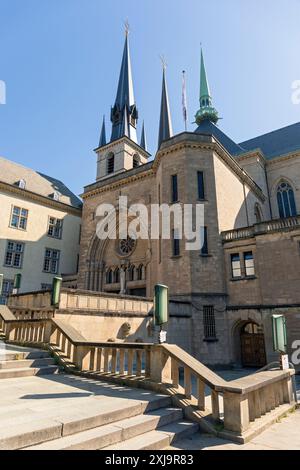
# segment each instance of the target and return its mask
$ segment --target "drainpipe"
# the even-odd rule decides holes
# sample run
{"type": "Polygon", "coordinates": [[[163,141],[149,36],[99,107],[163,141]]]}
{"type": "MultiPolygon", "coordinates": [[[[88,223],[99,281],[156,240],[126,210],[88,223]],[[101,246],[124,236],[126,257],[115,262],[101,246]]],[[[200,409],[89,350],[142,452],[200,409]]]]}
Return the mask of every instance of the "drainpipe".
{"type": "Polygon", "coordinates": [[[267,191],[268,198],[269,204],[270,215],[271,219],[273,219],[273,215],[271,202],[270,193],[268,177],[266,166],[265,162],[264,164],[264,168],[265,176],[267,191]]]}
{"type": "Polygon", "coordinates": [[[247,224],[248,228],[250,226],[249,217],[247,202],[246,195],[245,184],[243,181],[243,185],[244,201],[246,212],[247,224]]]}

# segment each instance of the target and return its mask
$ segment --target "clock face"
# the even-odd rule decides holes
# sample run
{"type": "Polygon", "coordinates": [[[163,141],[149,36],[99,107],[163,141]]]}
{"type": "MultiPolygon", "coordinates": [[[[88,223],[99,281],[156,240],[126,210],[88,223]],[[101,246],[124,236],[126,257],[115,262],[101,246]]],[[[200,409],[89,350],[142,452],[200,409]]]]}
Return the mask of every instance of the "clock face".
{"type": "Polygon", "coordinates": [[[120,239],[118,245],[119,254],[122,256],[129,256],[134,250],[136,246],[136,240],[130,237],[125,238],[127,239],[120,239]]]}

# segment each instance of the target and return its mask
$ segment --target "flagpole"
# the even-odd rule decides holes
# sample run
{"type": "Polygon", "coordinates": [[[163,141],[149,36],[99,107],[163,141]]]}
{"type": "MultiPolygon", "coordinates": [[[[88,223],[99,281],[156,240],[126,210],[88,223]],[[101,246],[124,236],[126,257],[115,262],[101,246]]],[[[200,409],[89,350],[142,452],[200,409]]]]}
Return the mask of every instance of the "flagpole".
{"type": "Polygon", "coordinates": [[[185,131],[187,131],[187,104],[186,87],[186,83],[185,72],[183,69],[182,74],[182,99],[183,117],[185,125],[185,131]]]}

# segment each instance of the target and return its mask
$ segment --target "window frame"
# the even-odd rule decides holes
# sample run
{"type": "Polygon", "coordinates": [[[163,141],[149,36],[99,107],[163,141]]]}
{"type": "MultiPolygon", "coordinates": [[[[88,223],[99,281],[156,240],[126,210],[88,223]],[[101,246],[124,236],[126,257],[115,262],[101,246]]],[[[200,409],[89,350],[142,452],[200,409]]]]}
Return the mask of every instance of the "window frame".
{"type": "Polygon", "coordinates": [[[8,279],[4,278],[3,281],[2,285],[2,289],[0,293],[0,305],[6,305],[7,298],[12,294],[14,286],[14,280],[12,279],[8,279]],[[3,288],[4,288],[5,283],[8,283],[10,287],[7,291],[4,292],[3,288]]]}
{"type": "Polygon", "coordinates": [[[47,236],[54,239],[58,239],[60,240],[62,239],[63,225],[63,219],[60,219],[56,217],[50,216],[48,216],[48,223],[47,236]],[[53,234],[51,236],[50,232],[49,234],[50,226],[52,226],[54,227],[54,231],[56,230],[55,225],[57,224],[51,224],[50,221],[52,219],[56,221],[57,222],[55,223],[60,222],[59,232],[58,236],[57,236],[53,234]]]}
{"type": "Polygon", "coordinates": [[[107,157],[107,161],[106,174],[109,175],[113,174],[115,171],[115,155],[112,151],[111,153],[109,153],[107,157]],[[112,165],[111,163],[112,160],[112,165]]]}
{"type": "Polygon", "coordinates": [[[204,172],[200,170],[198,170],[197,173],[197,196],[199,201],[205,201],[206,194],[205,189],[205,181],[204,172]],[[201,186],[200,183],[200,174],[201,176],[201,186]],[[202,191],[199,190],[202,189],[202,191]]]}
{"type": "Polygon", "coordinates": [[[8,240],[7,241],[4,257],[4,262],[3,266],[9,268],[15,269],[19,269],[19,270],[23,268],[23,264],[25,248],[25,243],[20,241],[8,240]],[[14,261],[16,256],[16,254],[20,255],[20,263],[18,266],[14,265],[14,261]],[[12,263],[10,264],[7,263],[7,257],[8,253],[12,253],[12,263]],[[21,245],[22,249],[21,251],[17,251],[16,248],[17,245],[21,245]],[[9,250],[9,245],[11,242],[14,246],[13,250],[9,250]]]}
{"type": "Polygon", "coordinates": [[[178,182],[178,176],[177,174],[173,174],[172,176],[171,174],[171,202],[174,204],[179,202],[178,182]],[[176,183],[176,184],[173,183],[177,182],[176,183]]]}
{"type": "Polygon", "coordinates": [[[295,217],[298,215],[294,189],[292,185],[287,181],[283,180],[278,183],[276,190],[276,194],[277,206],[280,219],[281,218],[295,217]],[[286,190],[281,187],[284,185],[286,185],[286,190]]]}
{"type": "Polygon", "coordinates": [[[206,305],[204,306],[203,307],[203,327],[204,341],[217,341],[216,321],[215,314],[215,307],[212,305],[206,305]]]}
{"type": "MultiPolygon", "coordinates": [[[[242,266],[241,255],[240,253],[230,253],[230,260],[231,274],[231,278],[234,280],[238,280],[243,278],[242,266]],[[233,263],[234,262],[233,259],[234,256],[238,258],[239,266],[239,268],[234,268],[233,263]],[[234,274],[238,269],[240,273],[241,274],[236,276],[235,274],[234,274]]],[[[237,261],[238,260],[234,261],[237,262],[237,261]]]]}
{"type": "Polygon", "coordinates": [[[11,209],[11,213],[10,218],[9,227],[16,230],[20,230],[24,232],[28,231],[27,230],[28,221],[29,217],[29,209],[27,209],[24,207],[19,206],[12,204],[11,209]],[[13,217],[17,217],[18,218],[18,222],[17,226],[12,225],[13,217]],[[20,225],[22,219],[26,221],[25,226],[25,228],[20,225]],[[15,214],[14,212],[16,208],[17,209],[19,210],[19,214],[15,214]],[[27,214],[26,215],[22,215],[22,211],[26,211],[27,214]]]}
{"type": "Polygon", "coordinates": [[[200,237],[201,248],[200,251],[200,256],[205,257],[209,256],[208,236],[208,227],[206,226],[204,226],[199,229],[201,230],[200,237]],[[203,245],[202,243],[203,240],[203,245]]]}
{"type": "Polygon", "coordinates": [[[51,248],[47,248],[46,246],[44,253],[43,268],[43,272],[49,274],[57,274],[59,273],[59,269],[61,257],[61,251],[57,249],[51,248]],[[49,260],[51,268],[50,270],[46,270],[45,267],[46,260],[49,260]],[[52,265],[53,261],[56,261],[56,268],[55,272],[52,268],[52,265]],[[58,255],[57,259],[53,259],[53,254],[54,252],[58,253],[58,255]],[[47,251],[49,251],[51,252],[51,256],[49,257],[46,256],[47,251]]]}
{"type": "Polygon", "coordinates": [[[245,276],[247,278],[251,278],[255,277],[256,273],[255,272],[255,268],[254,255],[253,251],[246,251],[248,252],[243,252],[243,260],[244,264],[245,276]],[[250,266],[251,267],[247,266],[247,262],[248,261],[250,260],[252,261],[252,265],[250,266]],[[247,273],[248,269],[253,269],[253,274],[249,274],[247,273]],[[246,257],[246,256],[250,254],[251,254],[251,258],[250,258],[247,260],[246,257]]]}
{"type": "Polygon", "coordinates": [[[172,229],[172,256],[173,258],[177,258],[181,256],[180,243],[180,238],[176,238],[175,235],[177,232],[177,230],[176,229],[172,229]]]}

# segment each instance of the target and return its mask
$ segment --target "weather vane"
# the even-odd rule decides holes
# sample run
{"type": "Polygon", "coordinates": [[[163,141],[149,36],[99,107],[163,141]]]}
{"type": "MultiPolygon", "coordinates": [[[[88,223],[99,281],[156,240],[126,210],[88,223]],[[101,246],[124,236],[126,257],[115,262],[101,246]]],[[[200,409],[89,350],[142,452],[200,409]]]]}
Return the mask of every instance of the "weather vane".
{"type": "Polygon", "coordinates": [[[160,55],[160,59],[162,64],[163,70],[166,70],[167,66],[167,63],[165,57],[162,55],[160,55]]]}
{"type": "Polygon", "coordinates": [[[124,24],[125,26],[125,33],[127,37],[130,31],[130,27],[128,19],[127,18],[124,24]]]}

